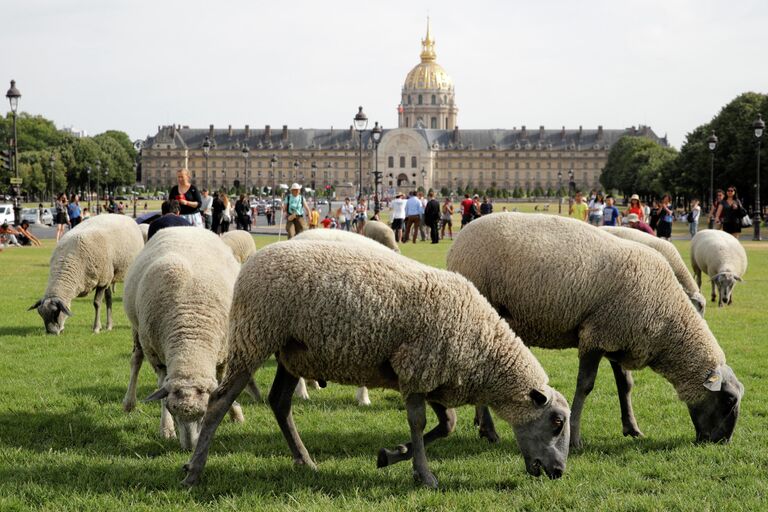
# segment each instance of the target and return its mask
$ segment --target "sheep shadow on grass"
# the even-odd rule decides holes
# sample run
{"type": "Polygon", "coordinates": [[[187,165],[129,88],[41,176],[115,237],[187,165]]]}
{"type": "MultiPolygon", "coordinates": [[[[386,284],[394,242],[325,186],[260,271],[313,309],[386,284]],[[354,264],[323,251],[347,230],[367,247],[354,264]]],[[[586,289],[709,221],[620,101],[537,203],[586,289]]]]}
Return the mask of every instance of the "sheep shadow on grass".
{"type": "Polygon", "coordinates": [[[32,336],[41,336],[45,335],[45,328],[41,325],[30,326],[32,325],[23,326],[0,326],[0,337],[5,336],[21,336],[25,337],[32,336]]]}

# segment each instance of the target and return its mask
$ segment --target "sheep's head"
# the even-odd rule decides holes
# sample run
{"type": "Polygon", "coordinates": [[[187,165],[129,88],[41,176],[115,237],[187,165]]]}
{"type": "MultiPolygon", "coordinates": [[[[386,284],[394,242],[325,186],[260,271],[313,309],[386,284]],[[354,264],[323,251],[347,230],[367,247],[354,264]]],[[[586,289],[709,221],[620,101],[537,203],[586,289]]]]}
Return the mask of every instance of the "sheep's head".
{"type": "Polygon", "coordinates": [[[61,298],[55,297],[47,297],[40,300],[28,308],[28,311],[36,309],[43,320],[47,333],[57,335],[61,333],[64,329],[64,325],[67,317],[72,316],[71,311],[61,298]]]}
{"type": "Polygon", "coordinates": [[[721,272],[712,277],[712,279],[718,289],[719,294],[718,307],[722,307],[724,305],[730,305],[732,302],[732,292],[736,282],[741,282],[742,278],[739,276],[730,272],[721,272]]]}
{"type": "Polygon", "coordinates": [[[695,427],[697,442],[729,442],[733,434],[740,410],[740,404],[744,391],[744,387],[739,381],[730,367],[723,364],[710,371],[703,385],[707,390],[703,400],[694,404],[688,404],[689,412],[695,427]]]}
{"type": "Polygon", "coordinates": [[[697,312],[703,318],[704,316],[706,301],[705,297],[699,292],[694,292],[690,297],[691,302],[697,312]]]}
{"type": "Polygon", "coordinates": [[[534,407],[538,413],[534,419],[520,425],[513,426],[518,445],[524,457],[527,472],[535,476],[540,476],[542,469],[551,479],[560,478],[564,472],[569,451],[570,431],[569,421],[570,411],[567,401],[560,393],[549,387],[543,390],[532,389],[528,395],[534,407]]]}
{"type": "Polygon", "coordinates": [[[144,400],[149,401],[165,399],[167,408],[175,420],[178,431],[178,435],[182,449],[189,450],[194,449],[198,439],[202,423],[202,418],[206,411],[210,394],[216,387],[216,382],[211,379],[194,380],[190,379],[168,379],[163,386],[144,400]]]}

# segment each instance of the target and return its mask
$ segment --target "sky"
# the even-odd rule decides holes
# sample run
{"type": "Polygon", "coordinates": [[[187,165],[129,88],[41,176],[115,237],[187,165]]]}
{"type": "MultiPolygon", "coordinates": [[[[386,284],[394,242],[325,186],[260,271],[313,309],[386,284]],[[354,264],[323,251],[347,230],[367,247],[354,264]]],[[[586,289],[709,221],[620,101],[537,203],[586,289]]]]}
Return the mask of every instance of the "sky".
{"type": "Polygon", "coordinates": [[[728,102],[744,91],[768,92],[768,68],[765,58],[768,41],[768,2],[764,0],[726,0],[436,1],[407,0],[365,1],[156,0],[0,0],[3,23],[0,32],[0,85],[5,91],[13,78],[22,94],[19,109],[54,120],[59,127],[71,126],[94,135],[109,129],[124,130],[134,139],[156,134],[158,125],[179,124],[194,127],[238,127],[347,128],[361,104],[370,120],[394,129],[398,123],[396,110],[406,73],[417,64],[429,15],[438,60],[454,81],[460,129],[539,127],[553,128],[623,128],[644,123],[679,148],[693,128],[708,121],[728,102]]]}

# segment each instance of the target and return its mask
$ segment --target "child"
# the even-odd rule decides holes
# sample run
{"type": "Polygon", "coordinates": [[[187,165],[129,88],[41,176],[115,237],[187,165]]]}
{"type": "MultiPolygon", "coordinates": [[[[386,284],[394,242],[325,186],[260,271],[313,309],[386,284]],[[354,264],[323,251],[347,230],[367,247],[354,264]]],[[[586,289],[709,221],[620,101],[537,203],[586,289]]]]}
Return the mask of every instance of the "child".
{"type": "Polygon", "coordinates": [[[621,218],[619,210],[614,205],[614,199],[612,195],[607,195],[605,202],[605,206],[603,210],[603,225],[608,226],[614,226],[621,225],[621,218]]]}

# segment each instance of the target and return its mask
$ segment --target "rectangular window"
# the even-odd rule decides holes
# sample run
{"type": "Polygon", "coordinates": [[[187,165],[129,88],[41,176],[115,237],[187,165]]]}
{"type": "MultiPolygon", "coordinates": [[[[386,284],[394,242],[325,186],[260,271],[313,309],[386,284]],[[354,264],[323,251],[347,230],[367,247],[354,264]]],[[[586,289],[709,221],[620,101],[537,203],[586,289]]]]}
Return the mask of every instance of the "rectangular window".
{"type": "Polygon", "coordinates": [[[411,159],[411,168],[417,168],[417,158],[414,156],[412,156],[411,159]]]}
{"type": "Polygon", "coordinates": [[[405,162],[406,164],[406,157],[404,156],[400,156],[399,161],[399,166],[400,168],[404,168],[406,167],[405,162]]]}

